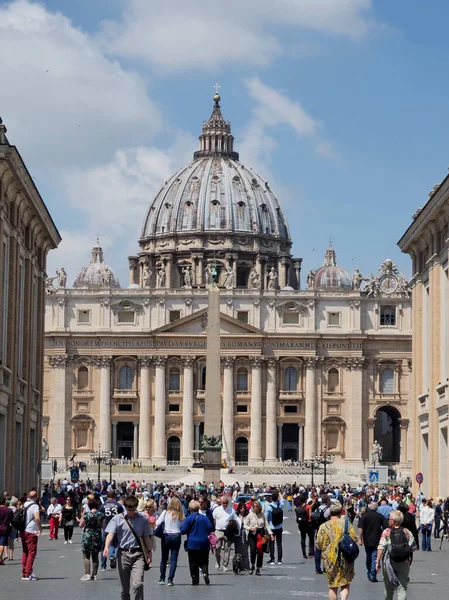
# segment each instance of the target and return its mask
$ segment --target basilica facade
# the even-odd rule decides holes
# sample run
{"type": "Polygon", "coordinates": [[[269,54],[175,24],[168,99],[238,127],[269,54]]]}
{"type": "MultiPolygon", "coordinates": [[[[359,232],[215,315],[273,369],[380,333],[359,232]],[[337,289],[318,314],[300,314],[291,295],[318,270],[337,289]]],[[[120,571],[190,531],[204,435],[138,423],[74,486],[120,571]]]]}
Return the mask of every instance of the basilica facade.
{"type": "Polygon", "coordinates": [[[122,288],[112,268],[106,264],[99,242],[93,247],[90,262],[81,270],[70,288],[64,273],[47,287],[44,410],[43,426],[51,457],[63,461],[75,453],[78,460],[88,460],[92,451],[112,451],[113,455],[158,465],[170,463],[189,465],[199,460],[204,428],[208,289],[214,281],[220,289],[221,315],[221,378],[223,457],[229,464],[272,465],[284,460],[303,461],[326,451],[339,462],[360,467],[368,463],[374,439],[383,446],[383,459],[405,473],[410,469],[412,439],[409,424],[411,372],[411,309],[408,284],[389,258],[381,264],[376,275],[366,279],[358,269],[351,276],[339,266],[332,244],[325,250],[323,265],[309,271],[301,286],[302,259],[292,256],[289,230],[279,202],[267,182],[239,160],[229,122],[223,119],[217,94],[210,119],[204,122],[193,161],[164,183],[145,215],[137,255],[129,257],[129,282],[122,288]]]}

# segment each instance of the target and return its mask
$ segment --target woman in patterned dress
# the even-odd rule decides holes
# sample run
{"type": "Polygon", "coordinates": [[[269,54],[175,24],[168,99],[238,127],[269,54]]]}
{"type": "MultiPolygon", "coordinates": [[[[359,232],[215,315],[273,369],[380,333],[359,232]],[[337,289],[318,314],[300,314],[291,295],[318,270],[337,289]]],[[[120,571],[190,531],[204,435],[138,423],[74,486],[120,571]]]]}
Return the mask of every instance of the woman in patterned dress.
{"type": "MultiPolygon", "coordinates": [[[[342,506],[338,501],[330,506],[330,520],[320,526],[317,536],[316,545],[322,552],[323,563],[328,580],[329,590],[329,600],[337,600],[339,587],[341,589],[340,596],[341,600],[346,600],[349,596],[350,588],[350,584],[354,576],[354,563],[348,563],[341,554],[339,558],[339,543],[344,534],[345,524],[345,520],[341,518],[342,506]]],[[[355,531],[351,523],[349,523],[348,532],[352,539],[356,542],[357,538],[355,531]]]]}
{"type": "Polygon", "coordinates": [[[83,517],[79,520],[79,526],[83,528],[82,537],[82,549],[85,575],[81,577],[81,581],[96,580],[99,566],[99,553],[102,549],[102,535],[104,514],[98,511],[99,506],[99,502],[95,497],[88,501],[89,512],[85,513],[83,517]],[[91,571],[91,558],[92,560],[92,574],[91,571]]]}

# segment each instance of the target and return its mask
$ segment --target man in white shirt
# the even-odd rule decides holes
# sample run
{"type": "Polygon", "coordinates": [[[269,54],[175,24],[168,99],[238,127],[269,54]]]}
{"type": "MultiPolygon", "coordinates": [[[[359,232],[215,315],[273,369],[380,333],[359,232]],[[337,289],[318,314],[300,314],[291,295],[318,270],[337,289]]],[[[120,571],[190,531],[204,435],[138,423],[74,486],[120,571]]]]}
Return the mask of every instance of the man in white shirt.
{"type": "Polygon", "coordinates": [[[41,534],[42,528],[40,517],[40,512],[39,505],[37,501],[37,491],[31,491],[28,496],[27,500],[24,504],[25,514],[25,530],[21,532],[22,548],[22,580],[36,581],[37,579],[33,572],[33,566],[37,551],[38,538],[41,534]]]}
{"type": "Polygon", "coordinates": [[[221,501],[221,505],[216,507],[213,511],[213,516],[215,524],[215,533],[218,539],[218,542],[215,549],[216,564],[215,565],[216,569],[220,569],[220,563],[222,560],[223,566],[223,571],[229,571],[228,567],[230,555],[230,551],[233,540],[228,539],[225,534],[230,521],[234,521],[236,526],[236,535],[239,531],[239,524],[234,509],[230,504],[230,500],[228,496],[222,496],[221,501]]]}
{"type": "Polygon", "coordinates": [[[49,540],[58,539],[58,535],[59,525],[61,517],[62,509],[61,505],[57,501],[57,499],[53,497],[50,504],[47,509],[47,515],[49,518],[50,531],[49,540]]]}

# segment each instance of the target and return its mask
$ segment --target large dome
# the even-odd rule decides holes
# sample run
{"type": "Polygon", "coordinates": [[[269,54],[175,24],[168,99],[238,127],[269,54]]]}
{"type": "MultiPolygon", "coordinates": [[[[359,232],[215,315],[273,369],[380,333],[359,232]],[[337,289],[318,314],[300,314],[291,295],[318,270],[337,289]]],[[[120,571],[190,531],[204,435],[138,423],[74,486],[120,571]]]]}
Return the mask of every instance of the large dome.
{"type": "Polygon", "coordinates": [[[142,231],[142,239],[162,234],[192,232],[220,232],[251,233],[276,237],[289,240],[288,229],[278,201],[266,181],[251,169],[247,168],[236,160],[224,156],[206,157],[201,156],[185,167],[179,170],[169,181],[164,184],[147,212],[142,231]]]}
{"type": "Polygon", "coordinates": [[[97,288],[102,287],[119,288],[120,286],[118,279],[110,266],[104,264],[103,251],[97,239],[97,244],[93,248],[90,262],[80,270],[75,279],[73,285],[74,288],[97,288]]]}
{"type": "Polygon", "coordinates": [[[333,289],[338,288],[349,289],[353,288],[352,280],[349,274],[342,268],[337,265],[336,258],[336,254],[331,244],[331,242],[326,250],[324,264],[315,272],[315,289],[333,289]]]}

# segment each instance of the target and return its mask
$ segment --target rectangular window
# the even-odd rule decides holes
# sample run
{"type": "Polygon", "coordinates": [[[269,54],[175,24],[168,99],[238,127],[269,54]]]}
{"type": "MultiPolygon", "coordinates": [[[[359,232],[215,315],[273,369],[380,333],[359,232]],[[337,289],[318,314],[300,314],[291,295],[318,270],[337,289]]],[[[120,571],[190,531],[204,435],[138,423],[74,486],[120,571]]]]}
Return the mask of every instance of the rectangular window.
{"type": "Polygon", "coordinates": [[[284,414],[297,414],[298,410],[298,407],[295,405],[285,405],[284,408],[284,414]]]}
{"type": "Polygon", "coordinates": [[[237,405],[236,410],[237,413],[240,414],[244,413],[248,413],[248,405],[237,405]]]}
{"type": "Polygon", "coordinates": [[[299,313],[297,312],[284,312],[283,315],[283,324],[286,325],[298,325],[299,323],[299,313]]]}
{"type": "Polygon", "coordinates": [[[169,404],[169,411],[170,413],[174,412],[175,413],[179,413],[180,411],[180,404],[169,404]]]}
{"type": "Polygon", "coordinates": [[[133,311],[118,311],[118,323],[134,323],[135,321],[135,312],[133,311]]]}
{"type": "Polygon", "coordinates": [[[118,411],[121,412],[131,412],[133,411],[133,407],[132,404],[119,404],[118,407],[118,411]]]}
{"type": "Polygon", "coordinates": [[[90,324],[90,315],[91,311],[89,310],[78,310],[77,313],[77,320],[78,324],[90,324]]]}
{"type": "Polygon", "coordinates": [[[396,326],[396,306],[380,306],[380,326],[396,326]]]}
{"type": "Polygon", "coordinates": [[[240,322],[248,324],[248,315],[249,315],[248,311],[237,311],[237,320],[241,321],[240,322]]]}
{"type": "Polygon", "coordinates": [[[340,325],[340,313],[338,312],[329,312],[328,315],[328,325],[330,326],[339,327],[340,325]]]}
{"type": "Polygon", "coordinates": [[[171,323],[181,318],[181,314],[180,310],[170,310],[169,313],[169,322],[171,323]]]}

